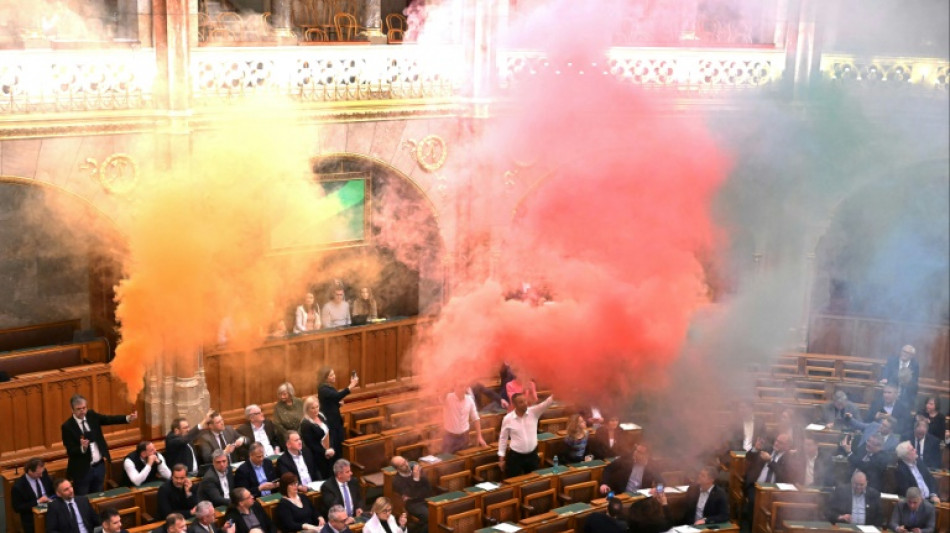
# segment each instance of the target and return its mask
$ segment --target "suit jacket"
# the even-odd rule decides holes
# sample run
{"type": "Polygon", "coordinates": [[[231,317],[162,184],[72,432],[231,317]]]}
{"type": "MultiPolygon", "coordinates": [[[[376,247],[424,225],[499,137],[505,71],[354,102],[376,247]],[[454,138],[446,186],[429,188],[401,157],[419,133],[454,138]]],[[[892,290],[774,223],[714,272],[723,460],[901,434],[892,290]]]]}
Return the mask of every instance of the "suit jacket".
{"type": "MultiPolygon", "coordinates": [[[[728,522],[730,518],[729,511],[728,499],[724,490],[717,486],[713,485],[702,512],[702,516],[706,519],[706,523],[713,524],[728,522]]],[[[685,511],[680,523],[690,525],[695,523],[695,516],[700,494],[700,488],[698,484],[689,485],[686,495],[685,511]]]]}
{"type": "MultiPolygon", "coordinates": [[[[324,527],[321,529],[319,533],[337,533],[330,525],[329,523],[326,523],[324,527]]],[[[352,533],[348,526],[347,526],[339,533],[352,533]]]]}
{"type": "MultiPolygon", "coordinates": [[[[815,458],[812,487],[829,487],[835,485],[834,474],[834,464],[831,455],[823,450],[819,449],[818,454],[815,458]]],[[[798,461],[796,479],[804,484],[807,464],[807,458],[804,453],[796,454],[798,461]]]]}
{"type": "Polygon", "coordinates": [[[198,504],[198,487],[192,487],[191,497],[187,497],[182,489],[175,488],[172,481],[167,481],[159,487],[157,495],[158,517],[165,517],[174,512],[180,513],[187,518],[192,517],[191,510],[198,504]]]}
{"type": "MultiPolygon", "coordinates": [[[[277,533],[277,529],[269,518],[259,502],[255,501],[250,511],[256,516],[264,533],[277,533]]],[[[230,507],[225,514],[225,521],[229,520],[233,520],[235,525],[235,533],[249,533],[250,529],[247,526],[238,510],[234,507],[230,507]]]]}
{"type": "Polygon", "coordinates": [[[198,471],[198,467],[202,464],[202,456],[199,450],[194,448],[193,444],[202,430],[196,425],[189,430],[185,435],[176,435],[172,430],[167,434],[165,440],[165,450],[164,454],[169,464],[170,468],[177,464],[183,464],[187,467],[189,473],[198,471]],[[198,464],[193,464],[194,460],[198,464]],[[194,458],[191,457],[193,452],[194,458]]]}
{"type": "MultiPolygon", "coordinates": [[[[199,434],[197,440],[199,452],[200,450],[199,458],[202,464],[207,465],[211,465],[213,452],[221,448],[220,444],[212,432],[208,429],[203,429],[199,434]]],[[[236,447],[230,457],[232,463],[242,461],[246,459],[247,449],[246,441],[241,447],[236,447]]],[[[241,437],[233,427],[226,426],[222,433],[225,438],[226,444],[231,444],[241,437]]]]}
{"type": "Polygon", "coordinates": [[[610,445],[608,429],[605,425],[601,425],[595,432],[589,441],[589,449],[591,454],[600,459],[604,459],[624,455],[629,453],[627,446],[627,438],[623,430],[618,427],[615,433],[615,438],[613,446],[610,445]]]}
{"type": "MultiPolygon", "coordinates": [[[[273,422],[269,420],[265,419],[263,425],[264,431],[268,438],[271,446],[277,446],[283,448],[283,443],[278,440],[278,432],[273,422]]],[[[245,447],[249,448],[250,444],[256,442],[253,431],[249,422],[246,422],[237,428],[237,433],[246,438],[245,447]]]]}
{"type": "Polygon", "coordinates": [[[300,424],[300,435],[306,449],[309,450],[316,465],[320,472],[320,478],[327,479],[332,476],[332,463],[326,456],[327,447],[323,445],[325,434],[319,425],[315,424],[305,417],[300,424]]]}
{"type": "Polygon", "coordinates": [[[230,498],[230,491],[236,487],[234,475],[229,469],[227,473],[228,491],[224,491],[217,472],[214,468],[210,468],[201,479],[197,493],[199,501],[206,500],[210,501],[215,506],[228,505],[231,503],[230,498]]]}
{"type": "Polygon", "coordinates": [[[340,410],[340,404],[345,397],[350,394],[349,388],[345,388],[339,391],[329,384],[323,383],[318,388],[318,394],[320,405],[320,410],[324,414],[331,436],[331,445],[336,451],[338,458],[342,453],[342,442],[345,438],[345,434],[342,416],[340,410]]]}
{"type": "Polygon", "coordinates": [[[864,425],[861,420],[859,411],[853,402],[848,401],[843,409],[839,412],[832,401],[821,406],[821,418],[818,422],[825,425],[835,423],[835,429],[843,430],[856,429],[861,429],[864,425]],[[843,416],[850,413],[850,420],[843,416]]]}
{"type": "MultiPolygon", "coordinates": [[[[246,461],[234,472],[234,481],[236,486],[246,488],[257,498],[261,497],[259,486],[259,482],[253,466],[250,461],[246,461]]],[[[270,460],[265,459],[262,464],[263,471],[267,481],[273,481],[279,479],[277,472],[270,460]]]]}
{"type": "MultiPolygon", "coordinates": [[[[903,435],[907,435],[906,431],[908,422],[913,419],[911,412],[914,409],[909,405],[899,400],[896,400],[891,414],[898,422],[897,427],[893,428],[894,431],[903,435]]],[[[877,413],[884,412],[884,402],[883,397],[879,392],[875,397],[869,407],[865,418],[865,422],[871,422],[875,420],[877,413]]]]}
{"type": "MultiPolygon", "coordinates": [[[[188,526],[187,533],[207,533],[208,530],[201,526],[196,519],[193,523],[188,526]]],[[[222,533],[222,529],[213,523],[212,522],[211,527],[213,533],[222,533]]]]}
{"type": "MultiPolygon", "coordinates": [[[[625,492],[626,486],[634,466],[632,455],[627,456],[612,462],[605,469],[603,475],[603,483],[609,486],[611,491],[619,494],[625,492]]],[[[663,483],[663,478],[648,464],[645,466],[641,482],[640,488],[650,488],[659,483],[663,483]]]]}
{"type": "MultiPolygon", "coordinates": [[[[908,488],[918,486],[915,478],[910,469],[904,461],[897,460],[896,477],[899,495],[905,495],[908,488]]],[[[935,480],[929,470],[920,458],[918,458],[916,465],[931,494],[935,493],[937,488],[935,480]]]]}
{"type": "MultiPolygon", "coordinates": [[[[321,500],[323,509],[328,510],[334,505],[339,505],[344,506],[344,499],[337,481],[333,478],[324,482],[321,488],[321,500]]],[[[351,498],[354,511],[358,508],[365,510],[359,481],[355,478],[351,478],[347,484],[349,488],[351,498]]]]}
{"type": "Polygon", "coordinates": [[[935,529],[935,510],[932,504],[926,500],[921,501],[920,505],[914,514],[914,520],[910,519],[911,515],[911,511],[905,500],[901,500],[894,508],[888,526],[891,531],[897,531],[898,526],[902,526],[909,530],[920,527],[921,533],[933,533],[935,529]]]}
{"type": "MultiPolygon", "coordinates": [[[[299,481],[300,477],[296,464],[288,451],[284,451],[277,460],[277,477],[281,476],[285,473],[290,472],[297,476],[299,481]]],[[[306,447],[300,451],[312,480],[316,480],[320,479],[320,472],[317,464],[313,458],[311,452],[306,447]]]]}
{"type": "MultiPolygon", "coordinates": [[[[942,469],[942,459],[940,445],[940,441],[928,432],[924,438],[924,453],[921,457],[922,461],[928,468],[935,469],[942,469]]],[[[918,440],[912,436],[909,440],[912,445],[918,447],[918,440]]]]}
{"type": "MultiPolygon", "coordinates": [[[[34,529],[34,524],[32,508],[37,505],[37,498],[31,481],[25,473],[24,475],[14,481],[11,491],[11,503],[14,510],[21,515],[21,523],[24,529],[28,533],[32,533],[34,529]]],[[[46,496],[51,498],[55,496],[50,478],[48,472],[44,471],[43,475],[39,479],[46,496]]]]}
{"type": "MultiPolygon", "coordinates": [[[[740,421],[733,429],[729,443],[729,451],[738,450],[743,450],[744,438],[744,423],[740,421]]],[[[767,438],[767,431],[765,423],[760,417],[754,416],[753,421],[753,429],[752,444],[754,447],[757,437],[767,438]]]]}
{"type": "MultiPolygon", "coordinates": [[[[78,528],[73,525],[69,510],[65,501],[60,499],[51,501],[48,507],[46,517],[46,533],[78,533],[78,528]]],[[[82,496],[76,496],[74,499],[76,509],[82,518],[87,529],[91,531],[96,527],[101,525],[98,515],[92,507],[87,498],[82,496]]]]}
{"type": "MultiPolygon", "coordinates": [[[[71,415],[61,426],[62,441],[66,449],[68,458],[66,474],[67,478],[74,481],[83,477],[90,468],[92,455],[90,446],[83,451],[79,440],[83,435],[81,428],[71,415]]],[[[102,459],[108,463],[111,459],[108,448],[101,427],[106,425],[127,424],[128,422],[126,415],[108,415],[100,414],[90,409],[86,415],[86,420],[89,431],[89,440],[96,443],[102,459]]]]}
{"type": "MultiPolygon", "coordinates": [[[[837,523],[839,515],[852,514],[852,489],[850,484],[845,484],[837,486],[830,500],[826,511],[828,522],[837,523]]],[[[879,527],[883,526],[882,512],[880,498],[880,492],[868,486],[865,492],[865,524],[879,527]]]]}
{"type": "Polygon", "coordinates": [[[605,513],[601,512],[596,512],[589,515],[584,523],[584,533],[625,533],[629,531],[627,523],[623,520],[619,520],[609,516],[605,513]]]}
{"type": "MultiPolygon", "coordinates": [[[[775,463],[774,470],[773,482],[778,483],[795,483],[799,482],[799,478],[797,477],[801,470],[799,466],[800,461],[793,452],[784,452],[775,463]]],[[[764,467],[770,462],[763,460],[759,452],[746,454],[746,467],[745,484],[747,489],[753,486],[757,481],[764,467]]]]}
{"type": "Polygon", "coordinates": [[[850,471],[849,476],[853,474],[854,470],[858,469],[866,474],[868,482],[868,486],[880,491],[882,490],[884,474],[885,470],[892,460],[892,454],[883,450],[871,455],[868,461],[864,461],[864,458],[867,454],[866,446],[860,445],[853,449],[853,453],[847,457],[850,465],[850,471]]]}
{"type": "MultiPolygon", "coordinates": [[[[882,379],[887,379],[889,384],[899,385],[898,379],[899,365],[899,356],[889,356],[882,372],[882,379]]],[[[911,386],[916,389],[919,380],[920,370],[919,363],[916,358],[911,358],[909,362],[909,368],[911,371],[911,386]]]]}

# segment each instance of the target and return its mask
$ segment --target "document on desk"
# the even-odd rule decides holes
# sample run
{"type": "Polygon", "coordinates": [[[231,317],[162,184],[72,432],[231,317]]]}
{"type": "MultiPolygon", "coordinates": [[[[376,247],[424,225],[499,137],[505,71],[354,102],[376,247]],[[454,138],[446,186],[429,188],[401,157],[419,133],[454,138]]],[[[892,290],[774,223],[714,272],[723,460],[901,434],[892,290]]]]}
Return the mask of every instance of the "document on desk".
{"type": "Polygon", "coordinates": [[[784,491],[796,491],[798,490],[795,486],[794,484],[786,483],[776,483],[776,486],[779,490],[784,491]]]}
{"type": "Polygon", "coordinates": [[[701,531],[700,529],[691,526],[685,525],[684,526],[680,526],[672,529],[671,531],[677,533],[697,533],[701,531]]]}
{"type": "Polygon", "coordinates": [[[868,525],[859,525],[857,526],[860,531],[864,533],[881,533],[879,529],[877,527],[868,525]]]}
{"type": "Polygon", "coordinates": [[[317,481],[311,481],[313,482],[307,484],[307,488],[310,490],[315,491],[320,491],[321,487],[324,482],[323,480],[319,480],[317,481]]]}
{"type": "Polygon", "coordinates": [[[646,497],[651,497],[652,495],[652,489],[640,489],[636,491],[636,492],[646,497]]]}
{"type": "Polygon", "coordinates": [[[891,493],[880,493],[880,498],[884,500],[892,500],[897,501],[899,500],[899,496],[897,494],[891,493]]]}
{"type": "Polygon", "coordinates": [[[522,528],[516,525],[507,523],[500,523],[491,527],[498,531],[502,531],[508,533],[515,532],[521,530],[522,528]]]}
{"type": "Polygon", "coordinates": [[[806,430],[815,431],[819,431],[824,430],[826,426],[812,423],[813,424],[808,424],[805,428],[806,430]]]}
{"type": "Polygon", "coordinates": [[[426,455],[428,456],[419,457],[421,462],[433,464],[441,461],[441,459],[433,455],[426,455]]]}
{"type": "Polygon", "coordinates": [[[643,429],[638,425],[634,423],[622,423],[619,425],[621,429],[625,431],[643,429]]]}
{"type": "Polygon", "coordinates": [[[497,489],[502,485],[496,483],[490,482],[484,482],[476,485],[475,486],[482,489],[486,491],[491,491],[497,489]]]}

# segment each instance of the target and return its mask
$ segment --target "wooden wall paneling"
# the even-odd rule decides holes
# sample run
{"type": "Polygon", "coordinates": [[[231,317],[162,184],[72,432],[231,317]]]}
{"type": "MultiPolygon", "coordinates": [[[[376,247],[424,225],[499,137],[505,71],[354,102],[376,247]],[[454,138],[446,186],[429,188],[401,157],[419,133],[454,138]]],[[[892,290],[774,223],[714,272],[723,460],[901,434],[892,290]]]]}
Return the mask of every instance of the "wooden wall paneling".
{"type": "Polygon", "coordinates": [[[851,332],[849,330],[852,323],[846,320],[830,317],[817,315],[812,317],[811,326],[809,332],[808,351],[814,353],[849,353],[851,332]]]}
{"type": "Polygon", "coordinates": [[[411,378],[414,374],[413,362],[411,356],[412,345],[418,328],[420,327],[418,323],[412,323],[398,326],[396,342],[398,358],[397,359],[397,379],[411,378]]]}
{"type": "Polygon", "coordinates": [[[900,339],[902,338],[901,328],[899,324],[867,319],[858,319],[855,328],[855,350],[849,354],[859,357],[877,359],[884,359],[889,355],[897,353],[901,345],[900,339]]]}
{"type": "Polygon", "coordinates": [[[219,379],[220,379],[220,353],[205,353],[202,358],[203,362],[205,379],[206,385],[208,389],[210,398],[220,398],[221,390],[219,379]]]}

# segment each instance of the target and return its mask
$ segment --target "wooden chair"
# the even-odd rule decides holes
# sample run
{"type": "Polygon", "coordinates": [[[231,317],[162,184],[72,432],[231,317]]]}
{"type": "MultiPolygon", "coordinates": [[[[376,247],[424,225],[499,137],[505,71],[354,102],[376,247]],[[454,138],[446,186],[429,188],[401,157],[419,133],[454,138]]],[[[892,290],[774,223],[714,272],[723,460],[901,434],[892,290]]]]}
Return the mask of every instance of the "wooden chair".
{"type": "Polygon", "coordinates": [[[446,475],[439,477],[438,490],[442,492],[451,492],[461,490],[472,485],[472,474],[468,470],[446,475]]]}
{"type": "Polygon", "coordinates": [[[350,461],[354,471],[358,475],[361,482],[364,486],[372,486],[379,487],[383,486],[383,478],[382,469],[388,465],[388,448],[386,439],[379,438],[356,444],[351,448],[350,461]]]}
{"type": "Polygon", "coordinates": [[[375,417],[367,418],[356,420],[354,420],[355,426],[353,432],[356,436],[360,436],[380,433],[383,429],[384,418],[380,415],[375,417]]]}
{"type": "Polygon", "coordinates": [[[545,513],[557,507],[556,494],[553,488],[527,495],[522,497],[522,509],[525,517],[533,516],[545,513]]]}
{"type": "Polygon", "coordinates": [[[474,509],[466,512],[453,515],[447,517],[445,525],[441,524],[439,526],[441,530],[451,533],[474,533],[479,529],[483,527],[483,522],[482,518],[483,514],[481,509],[474,509]]]}
{"type": "Polygon", "coordinates": [[[330,40],[325,30],[318,28],[308,28],[305,32],[305,40],[311,42],[326,42],[330,40]]]}
{"type": "Polygon", "coordinates": [[[684,471],[677,470],[671,471],[662,472],[661,475],[662,478],[668,486],[688,485],[689,483],[688,477],[684,471]]]}
{"type": "Polygon", "coordinates": [[[564,505],[580,502],[588,503],[597,497],[597,491],[598,485],[597,481],[592,480],[565,486],[560,498],[564,505]]]}
{"type": "Polygon", "coordinates": [[[341,41],[354,41],[363,29],[359,24],[355,16],[349,13],[343,12],[337,12],[333,18],[338,40],[341,41]]]}
{"type": "Polygon", "coordinates": [[[570,519],[566,516],[565,518],[557,519],[538,526],[535,530],[536,533],[573,533],[574,529],[570,527],[570,519]]]}
{"type": "Polygon", "coordinates": [[[426,443],[416,443],[407,445],[401,446],[395,448],[395,454],[403,457],[409,461],[418,461],[420,457],[428,455],[428,447],[426,443]]]}
{"type": "Polygon", "coordinates": [[[818,505],[814,503],[773,502],[772,507],[772,516],[769,524],[771,533],[779,533],[785,530],[785,523],[788,521],[813,521],[818,519],[818,505]]]}
{"type": "Polygon", "coordinates": [[[555,433],[566,428],[569,418],[563,417],[561,418],[552,418],[539,421],[539,432],[542,433],[544,432],[555,433]]]}
{"type": "Polygon", "coordinates": [[[519,503],[517,499],[513,498],[501,502],[485,506],[485,515],[490,526],[503,522],[511,522],[515,523],[520,520],[519,503]]]}
{"type": "Polygon", "coordinates": [[[216,27],[216,23],[207,13],[199,12],[198,15],[198,33],[200,42],[207,42],[211,37],[212,32],[216,27]]]}
{"type": "Polygon", "coordinates": [[[219,25],[224,28],[227,29],[232,39],[236,41],[245,40],[245,31],[244,22],[242,18],[238,13],[225,11],[218,13],[216,18],[219,25]]]}
{"type": "Polygon", "coordinates": [[[473,477],[475,482],[480,483],[488,481],[495,482],[499,482],[504,479],[504,475],[497,461],[496,462],[475,467],[473,477]]]}
{"type": "Polygon", "coordinates": [[[398,13],[389,13],[385,18],[385,26],[387,31],[394,30],[398,30],[405,32],[408,28],[406,18],[402,14],[398,13]]]}
{"type": "Polygon", "coordinates": [[[130,508],[122,509],[118,511],[122,522],[123,529],[130,529],[142,525],[142,517],[140,507],[132,507],[130,508]]]}

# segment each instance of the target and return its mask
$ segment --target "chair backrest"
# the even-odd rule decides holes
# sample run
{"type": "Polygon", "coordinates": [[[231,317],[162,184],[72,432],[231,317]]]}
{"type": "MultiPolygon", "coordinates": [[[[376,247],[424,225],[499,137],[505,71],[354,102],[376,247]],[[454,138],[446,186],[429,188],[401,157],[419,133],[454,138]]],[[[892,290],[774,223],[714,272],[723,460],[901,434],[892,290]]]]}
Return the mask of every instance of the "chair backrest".
{"type": "Polygon", "coordinates": [[[137,506],[136,497],[132,492],[108,498],[90,501],[97,513],[106,508],[110,507],[120,511],[124,509],[132,508],[137,506]]]}
{"type": "Polygon", "coordinates": [[[387,447],[387,443],[385,439],[376,439],[365,442],[361,442],[353,447],[351,462],[352,461],[363,467],[357,472],[362,476],[373,474],[381,471],[384,467],[388,465],[388,459],[389,455],[387,447]]]}
{"type": "Polygon", "coordinates": [[[552,488],[551,482],[550,478],[541,478],[526,482],[520,485],[520,494],[523,500],[525,496],[544,491],[552,488]]]}
{"type": "Polygon", "coordinates": [[[486,507],[494,504],[503,502],[510,499],[517,499],[516,493],[514,487],[510,486],[504,486],[496,490],[485,493],[482,497],[482,505],[486,507]]]}
{"type": "Polygon", "coordinates": [[[818,517],[818,505],[814,503],[772,502],[772,514],[771,529],[773,533],[785,531],[785,521],[815,521],[818,517]]]}
{"type": "Polygon", "coordinates": [[[592,480],[592,474],[591,470],[585,469],[584,470],[570,471],[559,476],[558,479],[561,487],[567,487],[567,486],[592,480]]]}
{"type": "Polygon", "coordinates": [[[597,481],[593,480],[565,486],[563,493],[570,498],[571,503],[583,502],[588,503],[596,497],[597,491],[597,481]]]}
{"type": "Polygon", "coordinates": [[[569,418],[563,417],[561,418],[553,418],[540,420],[539,425],[539,432],[546,432],[555,433],[566,428],[569,418]]]}
{"type": "Polygon", "coordinates": [[[358,21],[354,15],[344,12],[339,12],[334,15],[334,23],[337,33],[338,39],[342,41],[352,41],[356,36],[359,29],[358,21]]]}
{"type": "Polygon", "coordinates": [[[474,477],[476,481],[481,482],[489,481],[496,482],[504,479],[504,475],[498,463],[493,463],[475,467],[474,472],[474,477]]]}
{"type": "Polygon", "coordinates": [[[389,13],[385,18],[386,28],[389,30],[398,30],[404,32],[407,28],[407,22],[405,18],[402,14],[398,13],[389,13]]]}
{"type": "Polygon", "coordinates": [[[517,499],[513,498],[500,502],[485,506],[485,514],[491,523],[512,522],[516,522],[520,520],[519,503],[517,499]]]}
{"type": "Polygon", "coordinates": [[[548,512],[556,507],[556,496],[554,488],[530,494],[522,497],[522,504],[525,508],[525,516],[533,516],[548,512]]]}
{"type": "Polygon", "coordinates": [[[403,457],[409,461],[417,461],[422,457],[428,454],[426,443],[416,443],[403,446],[395,447],[395,454],[403,457]]]}
{"type": "Polygon", "coordinates": [[[390,420],[390,424],[394,427],[406,427],[413,426],[419,420],[418,411],[408,411],[406,412],[396,412],[391,414],[389,418],[390,420]]]}
{"type": "Polygon", "coordinates": [[[158,511],[158,505],[157,490],[151,490],[143,493],[143,497],[144,513],[154,518],[157,517],[158,511]]]}
{"type": "Polygon", "coordinates": [[[689,481],[685,471],[677,470],[667,471],[661,473],[662,478],[668,486],[688,485],[689,481]]]}
{"type": "Polygon", "coordinates": [[[475,509],[450,516],[446,518],[447,526],[455,533],[474,533],[479,529],[483,527],[482,514],[482,509],[475,509]]]}
{"type": "Polygon", "coordinates": [[[380,433],[383,429],[384,419],[381,415],[376,417],[373,417],[354,420],[354,433],[359,436],[380,433]]]}
{"type": "Polygon", "coordinates": [[[565,518],[557,519],[540,525],[535,529],[536,533],[573,533],[573,529],[569,525],[569,518],[565,518]]]}
{"type": "Polygon", "coordinates": [[[122,528],[127,529],[141,525],[141,510],[138,506],[124,509],[118,511],[122,522],[122,528]]]}
{"type": "Polygon", "coordinates": [[[462,471],[456,473],[440,476],[438,487],[446,492],[450,492],[463,489],[472,485],[471,472],[467,471],[462,471]]]}

